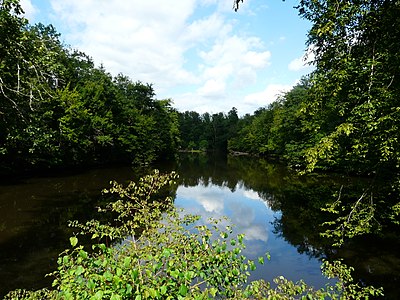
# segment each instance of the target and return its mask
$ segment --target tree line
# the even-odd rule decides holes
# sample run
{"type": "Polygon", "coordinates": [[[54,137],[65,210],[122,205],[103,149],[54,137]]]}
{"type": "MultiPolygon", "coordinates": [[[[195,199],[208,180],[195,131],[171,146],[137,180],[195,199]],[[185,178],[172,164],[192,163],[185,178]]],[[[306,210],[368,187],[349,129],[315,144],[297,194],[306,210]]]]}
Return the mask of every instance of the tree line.
{"type": "Polygon", "coordinates": [[[173,158],[177,150],[227,151],[228,139],[235,137],[240,121],[236,107],[227,113],[201,114],[192,111],[180,112],[173,108],[171,99],[157,100],[152,85],[135,81],[122,74],[113,77],[103,66],[96,67],[90,56],[61,42],[60,35],[53,26],[40,24],[32,25],[23,16],[22,8],[17,0],[0,1],[0,35],[2,39],[0,46],[0,174],[6,174],[32,169],[100,164],[112,162],[131,162],[135,164],[147,164],[159,159],[173,158]]]}
{"type": "Polygon", "coordinates": [[[53,26],[40,24],[32,25],[23,16],[22,8],[17,0],[0,1],[0,35],[2,39],[0,49],[0,174],[7,174],[33,169],[100,164],[114,162],[127,162],[137,164],[148,164],[155,160],[172,158],[178,150],[226,151],[229,139],[235,137],[240,120],[236,108],[232,108],[228,113],[200,114],[193,111],[179,112],[172,106],[172,99],[156,100],[153,85],[135,81],[122,74],[113,77],[103,66],[96,67],[90,56],[61,42],[60,35],[53,26]]]}
{"type": "Polygon", "coordinates": [[[111,76],[102,66],[95,67],[93,60],[86,54],[63,44],[60,40],[60,35],[52,25],[30,25],[22,15],[23,11],[17,0],[5,0],[0,2],[0,148],[1,172],[7,174],[16,170],[100,163],[115,161],[126,161],[143,164],[148,163],[160,157],[171,157],[177,149],[178,136],[178,120],[176,110],[171,107],[171,100],[157,100],[152,86],[139,81],[135,82],[122,74],[111,76]]]}
{"type": "Polygon", "coordinates": [[[228,140],[236,136],[239,122],[240,122],[237,109],[234,107],[226,114],[222,112],[211,114],[208,112],[200,115],[198,112],[192,111],[178,112],[178,116],[180,133],[180,148],[187,150],[216,151],[223,152],[227,151],[228,140]]]}

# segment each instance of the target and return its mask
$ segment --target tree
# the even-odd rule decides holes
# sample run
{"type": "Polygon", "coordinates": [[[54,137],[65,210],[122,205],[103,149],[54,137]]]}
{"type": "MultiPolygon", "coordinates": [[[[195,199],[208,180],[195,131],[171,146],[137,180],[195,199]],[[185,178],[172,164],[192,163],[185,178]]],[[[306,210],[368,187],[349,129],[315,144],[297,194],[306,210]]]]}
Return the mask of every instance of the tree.
{"type": "Polygon", "coordinates": [[[189,145],[192,141],[192,145],[198,145],[201,137],[204,133],[204,124],[200,114],[194,111],[186,111],[178,114],[179,118],[179,126],[181,142],[181,147],[185,149],[192,149],[189,145]]]}
{"type": "Polygon", "coordinates": [[[130,161],[148,163],[160,157],[171,157],[176,149],[178,132],[176,116],[169,100],[158,101],[154,98],[155,94],[151,84],[135,83],[125,76],[121,74],[114,78],[101,66],[97,68],[89,56],[77,50],[70,49],[60,42],[60,35],[53,26],[40,24],[32,26],[22,16],[23,12],[17,0],[0,1],[0,32],[2,39],[0,46],[0,140],[1,173],[17,172],[28,169],[43,168],[68,165],[102,163],[112,161],[130,161]]]}
{"type": "Polygon", "coordinates": [[[54,101],[56,89],[61,85],[64,68],[59,63],[60,58],[65,56],[65,52],[58,38],[59,36],[52,26],[44,26],[40,24],[33,26],[29,26],[27,20],[21,16],[23,12],[18,1],[9,1],[0,2],[0,32],[2,39],[0,46],[0,102],[1,106],[0,119],[0,154],[5,162],[12,162],[8,164],[3,164],[2,168],[22,168],[30,164],[54,163],[54,160],[50,159],[58,150],[57,145],[57,130],[53,115],[56,115],[59,110],[58,103],[54,101]]]}
{"type": "MultiPolygon", "coordinates": [[[[307,118],[301,117],[301,150],[305,158],[307,171],[322,169],[328,169],[385,178],[393,187],[394,193],[388,196],[384,204],[377,205],[374,201],[372,190],[368,190],[354,202],[346,205],[339,196],[337,203],[326,210],[337,214],[341,211],[345,211],[347,216],[342,216],[328,224],[337,226],[327,234],[338,234],[340,240],[380,228],[389,221],[399,224],[400,207],[398,197],[393,195],[399,192],[400,164],[400,117],[399,110],[400,80],[396,74],[400,74],[400,53],[399,49],[400,31],[400,6],[398,1],[383,0],[369,1],[342,1],[302,0],[297,7],[300,16],[310,21],[312,26],[308,34],[307,44],[314,54],[314,62],[315,70],[310,76],[309,86],[299,107],[301,112],[307,118]],[[379,213],[375,212],[380,207],[379,213]]],[[[237,9],[240,0],[234,2],[237,9]]]]}
{"type": "Polygon", "coordinates": [[[399,83],[394,74],[398,71],[397,64],[399,57],[396,46],[399,35],[397,14],[400,8],[392,1],[375,1],[367,3],[354,1],[337,3],[302,1],[298,8],[301,15],[313,23],[307,43],[314,49],[316,70],[313,76],[313,96],[308,105],[308,110],[313,113],[315,122],[323,134],[318,145],[310,151],[308,156],[311,166],[315,166],[319,156],[328,159],[331,155],[336,160],[342,160],[342,164],[348,164],[352,171],[369,172],[370,166],[378,164],[396,164],[396,155],[390,149],[396,149],[398,118],[393,110],[398,104],[399,83]]]}
{"type": "Polygon", "coordinates": [[[239,120],[238,113],[237,109],[235,107],[231,107],[233,108],[228,112],[227,117],[228,136],[227,137],[228,140],[236,136],[237,135],[238,125],[239,120]]]}

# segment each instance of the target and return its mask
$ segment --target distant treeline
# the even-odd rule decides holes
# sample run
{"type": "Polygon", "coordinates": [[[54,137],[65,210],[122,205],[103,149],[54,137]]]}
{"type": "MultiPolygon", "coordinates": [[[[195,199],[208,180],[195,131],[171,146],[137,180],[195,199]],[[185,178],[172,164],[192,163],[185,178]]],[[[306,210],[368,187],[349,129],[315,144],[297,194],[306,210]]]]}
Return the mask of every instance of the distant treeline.
{"type": "Polygon", "coordinates": [[[232,108],[227,114],[221,112],[212,114],[206,113],[201,115],[194,111],[187,111],[183,113],[178,113],[180,133],[180,144],[182,149],[187,150],[215,151],[222,152],[227,152],[228,139],[229,140],[237,135],[237,131],[240,121],[237,110],[236,108],[232,108]]]}

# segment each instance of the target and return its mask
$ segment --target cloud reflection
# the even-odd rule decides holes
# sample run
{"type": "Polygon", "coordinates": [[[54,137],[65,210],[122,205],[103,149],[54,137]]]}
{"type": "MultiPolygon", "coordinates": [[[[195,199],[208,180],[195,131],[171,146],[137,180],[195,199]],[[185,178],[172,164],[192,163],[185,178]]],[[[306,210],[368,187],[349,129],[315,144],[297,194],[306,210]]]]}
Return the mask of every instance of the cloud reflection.
{"type": "Polygon", "coordinates": [[[200,184],[193,187],[188,187],[180,186],[177,191],[177,196],[175,202],[175,206],[184,208],[187,213],[201,215],[204,223],[209,218],[219,218],[226,216],[231,219],[232,223],[235,224],[235,234],[244,232],[246,241],[259,241],[266,243],[268,239],[268,227],[267,229],[268,219],[266,216],[270,216],[272,214],[255,191],[244,189],[238,185],[233,192],[229,188],[212,185],[204,186],[200,184]]]}
{"type": "Polygon", "coordinates": [[[258,194],[258,193],[252,190],[244,190],[243,193],[243,195],[247,198],[255,200],[261,200],[261,199],[258,194]]]}

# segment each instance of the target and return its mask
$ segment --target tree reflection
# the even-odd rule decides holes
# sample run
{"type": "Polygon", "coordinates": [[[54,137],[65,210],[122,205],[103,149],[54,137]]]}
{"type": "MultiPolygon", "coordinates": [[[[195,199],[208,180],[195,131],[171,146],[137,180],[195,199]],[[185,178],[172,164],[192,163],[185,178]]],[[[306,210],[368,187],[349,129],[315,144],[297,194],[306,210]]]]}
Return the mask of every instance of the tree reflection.
{"type": "MultiPolygon", "coordinates": [[[[205,186],[215,185],[222,187],[227,187],[233,192],[238,188],[247,190],[257,194],[273,211],[281,213],[276,214],[272,223],[273,233],[294,246],[298,252],[320,260],[324,258],[333,259],[342,258],[350,265],[356,267],[356,276],[363,282],[385,287],[387,295],[398,295],[397,289],[393,283],[400,279],[398,266],[400,261],[398,235],[390,237],[365,237],[347,242],[343,248],[339,249],[331,247],[332,242],[320,236],[320,232],[326,230],[320,226],[332,216],[321,211],[321,207],[336,200],[338,191],[342,188],[344,192],[342,196],[343,201],[354,198],[369,186],[370,180],[366,178],[354,178],[332,174],[324,175],[301,176],[297,173],[289,170],[276,163],[270,162],[266,160],[247,157],[229,157],[225,160],[217,157],[197,155],[197,158],[182,157],[181,167],[178,171],[185,186],[194,186],[202,182],[205,186]],[[186,162],[189,158],[191,162],[190,167],[186,168],[186,162]],[[376,247],[370,245],[376,243],[376,247]]],[[[379,191],[375,191],[375,197],[379,202],[379,191]]]]}

